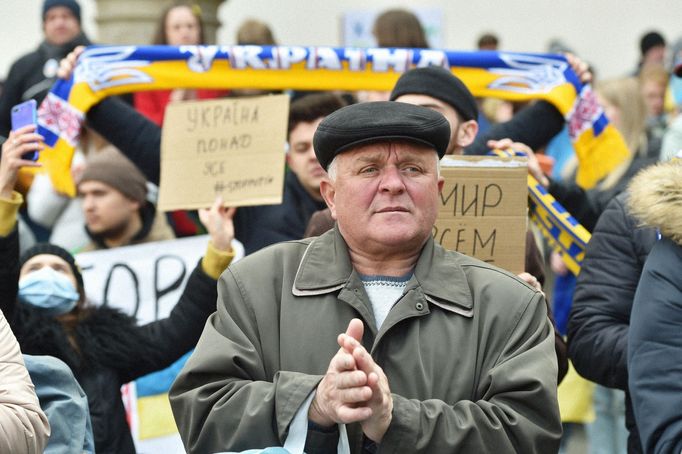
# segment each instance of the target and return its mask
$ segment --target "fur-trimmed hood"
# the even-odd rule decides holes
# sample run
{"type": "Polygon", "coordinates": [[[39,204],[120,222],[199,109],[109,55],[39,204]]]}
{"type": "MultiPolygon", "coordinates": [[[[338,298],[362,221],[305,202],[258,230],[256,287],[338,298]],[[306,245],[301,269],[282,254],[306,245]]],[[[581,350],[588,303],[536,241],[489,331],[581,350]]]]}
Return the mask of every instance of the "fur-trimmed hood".
{"type": "Polygon", "coordinates": [[[682,161],[675,160],[669,162],[657,164],[642,171],[634,177],[629,186],[629,212],[638,219],[643,225],[658,228],[662,235],[682,246],[682,161]]]}
{"type": "Polygon", "coordinates": [[[23,353],[54,356],[64,361],[78,376],[82,371],[92,368],[104,367],[124,371],[131,361],[130,352],[144,348],[146,339],[141,337],[136,327],[135,319],[116,309],[103,306],[89,308],[87,316],[75,327],[73,334],[77,348],[69,341],[65,330],[55,317],[43,315],[40,311],[23,304],[18,304],[12,326],[23,353]]]}

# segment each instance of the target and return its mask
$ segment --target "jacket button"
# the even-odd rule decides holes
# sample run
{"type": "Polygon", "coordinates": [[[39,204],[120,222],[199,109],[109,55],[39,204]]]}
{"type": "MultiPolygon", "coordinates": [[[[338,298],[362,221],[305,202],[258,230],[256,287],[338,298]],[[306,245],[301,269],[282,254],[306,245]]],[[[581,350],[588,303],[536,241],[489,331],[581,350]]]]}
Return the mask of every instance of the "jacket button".
{"type": "Polygon", "coordinates": [[[419,311],[423,310],[424,307],[423,303],[419,302],[417,302],[415,306],[415,308],[419,311]]]}

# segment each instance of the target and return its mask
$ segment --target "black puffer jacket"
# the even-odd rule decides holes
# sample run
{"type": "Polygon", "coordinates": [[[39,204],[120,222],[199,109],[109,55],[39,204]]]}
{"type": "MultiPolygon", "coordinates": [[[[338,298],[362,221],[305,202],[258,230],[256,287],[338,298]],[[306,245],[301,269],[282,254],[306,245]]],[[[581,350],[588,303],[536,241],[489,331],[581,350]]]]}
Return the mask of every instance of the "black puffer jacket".
{"type": "Polygon", "coordinates": [[[682,452],[682,420],[679,415],[682,404],[682,312],[682,245],[664,237],[653,248],[645,265],[633,306],[631,327],[629,333],[629,382],[631,401],[644,452],[659,454],[682,452]]]}
{"type": "Polygon", "coordinates": [[[53,317],[48,317],[25,305],[16,303],[19,247],[16,229],[6,237],[0,237],[0,309],[11,316],[11,326],[19,342],[23,353],[55,356],[69,365],[87,396],[92,420],[96,452],[117,454],[134,453],[135,449],[126,419],[120,392],[121,385],[154,371],[167,367],[196,345],[208,315],[214,312],[217,295],[216,282],[202,271],[200,265],[195,268],[179,301],[168,318],[137,327],[133,318],[117,310],[105,307],[97,307],[86,310],[84,317],[77,324],[72,334],[79,348],[75,350],[68,340],[64,327],[53,317]]]}
{"type": "Polygon", "coordinates": [[[667,163],[649,169],[636,178],[631,188],[630,210],[644,223],[659,228],[663,238],[655,244],[646,261],[634,300],[628,342],[629,387],[636,420],[644,451],[648,453],[680,453],[682,449],[682,421],[680,409],[682,405],[682,303],[682,163],[667,163]]]}
{"type": "MultiPolygon", "coordinates": [[[[607,387],[627,390],[627,339],[632,303],[645,260],[656,239],[656,233],[653,229],[639,227],[636,219],[629,215],[626,206],[627,193],[623,193],[610,202],[598,221],[588,246],[582,268],[578,278],[568,326],[568,338],[569,356],[579,374],[588,379],[607,387]]],[[[638,452],[638,439],[629,397],[626,401],[626,424],[630,431],[629,452],[638,452]]]]}

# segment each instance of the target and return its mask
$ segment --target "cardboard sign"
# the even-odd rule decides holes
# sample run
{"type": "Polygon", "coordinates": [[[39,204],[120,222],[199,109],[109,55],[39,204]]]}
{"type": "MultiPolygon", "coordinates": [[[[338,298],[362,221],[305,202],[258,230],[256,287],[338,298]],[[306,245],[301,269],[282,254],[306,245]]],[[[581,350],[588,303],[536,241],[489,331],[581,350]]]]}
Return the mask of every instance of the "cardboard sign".
{"type": "Polygon", "coordinates": [[[507,158],[480,156],[445,157],[441,162],[441,174],[446,180],[441,194],[438,217],[433,230],[434,240],[446,248],[471,256],[500,267],[517,274],[524,271],[527,222],[527,158],[507,158]]]}
{"type": "Polygon", "coordinates": [[[226,205],[235,206],[278,204],[282,201],[285,155],[284,151],[287,130],[289,98],[286,94],[246,98],[230,98],[212,101],[198,101],[174,103],[169,104],[166,110],[161,143],[161,169],[158,208],[164,211],[179,209],[194,209],[211,206],[216,196],[221,195],[226,205]]]}

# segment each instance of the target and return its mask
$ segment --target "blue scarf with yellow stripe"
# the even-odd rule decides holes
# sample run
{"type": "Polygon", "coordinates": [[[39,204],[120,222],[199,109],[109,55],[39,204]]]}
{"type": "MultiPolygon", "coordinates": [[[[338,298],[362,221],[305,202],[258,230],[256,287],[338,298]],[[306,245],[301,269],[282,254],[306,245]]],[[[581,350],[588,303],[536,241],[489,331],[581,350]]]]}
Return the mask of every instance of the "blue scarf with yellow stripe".
{"type": "Polygon", "coordinates": [[[57,81],[39,109],[39,131],[46,139],[47,149],[42,152],[40,160],[48,171],[56,189],[66,194],[75,195],[75,189],[69,170],[74,148],[78,141],[80,129],[88,109],[107,96],[145,90],[180,88],[234,88],[317,90],[391,90],[401,73],[413,67],[435,65],[448,68],[466,84],[475,96],[500,98],[515,101],[543,99],[553,104],[565,117],[580,164],[577,175],[577,183],[589,189],[628,156],[628,150],[620,135],[608,121],[589,85],[582,85],[565,58],[559,55],[500,52],[461,52],[434,49],[305,47],[293,46],[97,46],[87,48],[80,58],[71,79],[57,81]]]}

